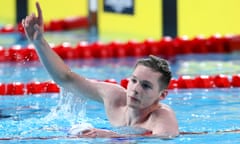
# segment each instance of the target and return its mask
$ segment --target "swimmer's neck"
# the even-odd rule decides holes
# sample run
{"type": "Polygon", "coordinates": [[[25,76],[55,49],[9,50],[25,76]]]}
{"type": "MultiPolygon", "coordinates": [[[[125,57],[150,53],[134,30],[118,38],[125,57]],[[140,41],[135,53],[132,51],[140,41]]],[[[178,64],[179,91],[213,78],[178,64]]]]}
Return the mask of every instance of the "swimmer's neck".
{"type": "Polygon", "coordinates": [[[150,115],[151,115],[151,113],[158,109],[159,109],[160,105],[157,103],[155,103],[151,105],[150,106],[143,109],[137,109],[132,107],[128,107],[127,105],[126,110],[126,126],[137,126],[141,124],[142,124],[148,120],[150,115]]]}

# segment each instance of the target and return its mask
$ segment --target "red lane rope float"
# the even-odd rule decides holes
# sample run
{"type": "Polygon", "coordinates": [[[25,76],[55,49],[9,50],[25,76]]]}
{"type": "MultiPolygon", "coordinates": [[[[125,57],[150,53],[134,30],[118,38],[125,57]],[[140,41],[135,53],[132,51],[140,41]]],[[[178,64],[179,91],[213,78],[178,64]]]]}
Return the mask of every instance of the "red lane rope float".
{"type": "MultiPolygon", "coordinates": [[[[63,19],[58,19],[52,20],[48,23],[45,23],[44,26],[44,30],[47,31],[58,31],[69,30],[81,28],[83,29],[87,29],[89,26],[89,22],[87,17],[70,17],[63,19]]],[[[13,33],[20,33],[24,34],[24,29],[21,23],[20,23],[15,26],[11,25],[7,25],[0,28],[0,34],[13,33]]]]}
{"type": "MultiPolygon", "coordinates": [[[[223,88],[240,88],[240,74],[236,74],[231,76],[231,78],[228,76],[220,74],[221,75],[209,76],[203,75],[194,77],[186,76],[180,76],[179,78],[171,80],[168,88],[169,90],[180,89],[202,89],[223,88]]],[[[59,93],[60,89],[58,85],[51,81],[49,82],[50,81],[46,82],[33,82],[25,83],[16,82],[10,83],[4,84],[6,83],[0,83],[0,95],[3,96],[7,95],[10,96],[37,94],[48,93],[59,93]]],[[[128,83],[128,79],[122,79],[119,84],[120,85],[125,88],[127,88],[128,83]]],[[[102,81],[115,84],[119,83],[114,79],[107,79],[102,81]]]]}
{"type": "MultiPolygon", "coordinates": [[[[53,50],[63,59],[77,59],[100,58],[118,58],[131,56],[135,57],[146,56],[150,54],[159,55],[163,56],[165,58],[170,58],[178,55],[187,54],[191,54],[222,53],[228,53],[238,51],[240,51],[240,35],[232,36],[228,36],[220,37],[219,35],[215,35],[208,38],[199,37],[199,36],[192,39],[188,39],[187,37],[178,37],[174,39],[170,37],[163,37],[162,39],[158,40],[147,39],[141,42],[139,42],[132,40],[125,42],[111,41],[113,42],[105,43],[100,42],[88,43],[83,41],[78,43],[73,47],[69,42],[65,42],[61,44],[55,45],[52,46],[53,50]]],[[[0,46],[0,62],[9,62],[7,61],[15,62],[30,61],[34,61],[38,60],[37,54],[33,46],[31,45],[24,47],[20,45],[13,45],[13,46],[6,48],[0,46]]]]}
{"type": "Polygon", "coordinates": [[[23,47],[20,45],[14,45],[12,46],[7,49],[3,47],[0,46],[0,62],[23,62],[32,61],[36,61],[38,60],[38,56],[33,46],[31,45],[30,45],[25,48],[21,48],[23,47]]]}
{"type": "Polygon", "coordinates": [[[14,83],[10,83],[4,84],[5,83],[0,83],[0,95],[22,95],[33,94],[50,93],[57,93],[61,90],[60,89],[57,84],[56,84],[52,82],[32,82],[24,84],[25,83],[16,82],[12,82],[14,83]]]}

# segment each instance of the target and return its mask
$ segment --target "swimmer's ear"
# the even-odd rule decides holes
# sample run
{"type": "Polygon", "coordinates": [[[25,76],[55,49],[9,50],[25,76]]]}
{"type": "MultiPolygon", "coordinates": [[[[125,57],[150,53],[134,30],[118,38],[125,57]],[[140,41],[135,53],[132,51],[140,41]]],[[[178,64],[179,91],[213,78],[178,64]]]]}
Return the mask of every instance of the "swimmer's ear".
{"type": "Polygon", "coordinates": [[[159,96],[159,100],[162,100],[166,98],[168,94],[168,91],[165,89],[161,91],[159,96]]]}

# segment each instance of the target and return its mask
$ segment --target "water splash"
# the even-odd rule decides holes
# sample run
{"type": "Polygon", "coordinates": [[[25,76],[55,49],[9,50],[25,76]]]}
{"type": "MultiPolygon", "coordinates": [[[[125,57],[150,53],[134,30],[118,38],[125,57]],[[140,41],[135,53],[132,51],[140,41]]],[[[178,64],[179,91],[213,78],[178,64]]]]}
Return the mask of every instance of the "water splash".
{"type": "Polygon", "coordinates": [[[59,101],[56,107],[52,108],[50,113],[46,116],[43,119],[43,120],[48,122],[53,121],[60,121],[66,124],[67,122],[69,126],[72,126],[76,124],[83,123],[87,123],[86,112],[86,102],[87,100],[83,95],[74,93],[69,91],[66,89],[61,88],[60,97],[59,101]]]}

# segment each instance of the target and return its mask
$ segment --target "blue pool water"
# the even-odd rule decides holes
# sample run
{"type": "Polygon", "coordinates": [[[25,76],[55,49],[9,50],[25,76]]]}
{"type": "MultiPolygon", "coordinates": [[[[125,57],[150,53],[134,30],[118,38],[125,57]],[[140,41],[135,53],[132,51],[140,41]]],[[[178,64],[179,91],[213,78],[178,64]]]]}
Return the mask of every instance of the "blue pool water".
{"type": "MultiPolygon", "coordinates": [[[[1,114],[7,116],[0,119],[0,138],[6,140],[0,140],[0,143],[93,143],[162,143],[172,144],[185,143],[216,143],[240,143],[239,133],[221,133],[217,131],[240,129],[240,88],[229,88],[227,89],[185,89],[171,90],[167,98],[162,102],[169,105],[175,110],[179,124],[180,131],[189,132],[208,132],[205,134],[193,134],[183,135],[171,140],[163,140],[159,138],[140,137],[132,138],[98,138],[94,139],[88,138],[67,138],[69,129],[75,124],[81,123],[94,125],[94,127],[108,129],[118,132],[127,133],[132,130],[126,129],[121,130],[111,126],[105,114],[103,105],[96,102],[90,101],[83,98],[75,99],[74,94],[63,91],[61,94],[46,94],[15,96],[0,96],[0,106],[1,114]],[[75,104],[71,104],[74,100],[75,104]]],[[[239,63],[240,59],[238,55],[229,54],[225,55],[206,56],[184,57],[179,57],[171,61],[171,66],[176,78],[180,75],[215,74],[223,73],[230,75],[236,73],[240,73],[239,68],[239,63]]],[[[77,73],[90,78],[102,80],[113,78],[119,82],[122,79],[127,77],[131,72],[131,68],[137,59],[133,58],[126,58],[124,59],[88,60],[67,61],[66,63],[77,73]]],[[[6,83],[16,81],[21,82],[52,80],[39,62],[29,62],[27,63],[0,63],[0,81],[6,83]]]]}

